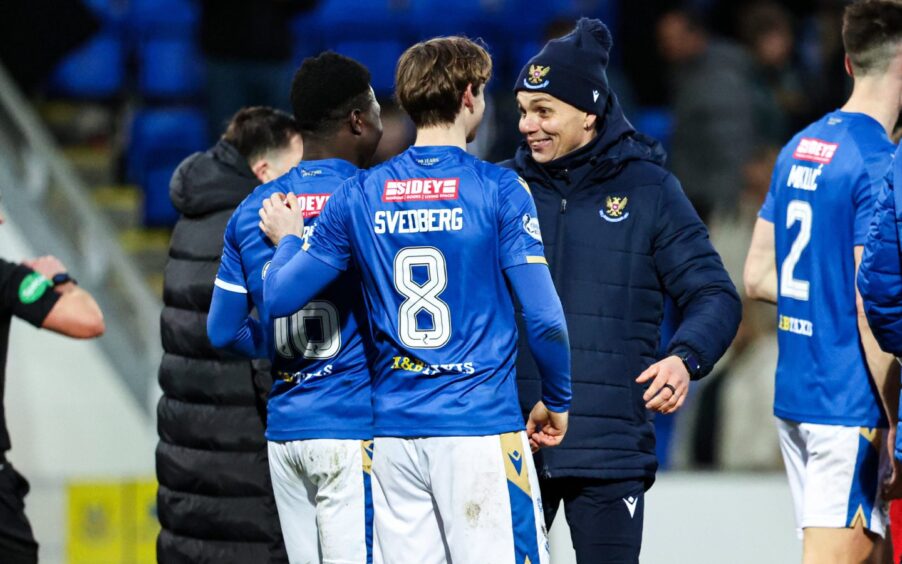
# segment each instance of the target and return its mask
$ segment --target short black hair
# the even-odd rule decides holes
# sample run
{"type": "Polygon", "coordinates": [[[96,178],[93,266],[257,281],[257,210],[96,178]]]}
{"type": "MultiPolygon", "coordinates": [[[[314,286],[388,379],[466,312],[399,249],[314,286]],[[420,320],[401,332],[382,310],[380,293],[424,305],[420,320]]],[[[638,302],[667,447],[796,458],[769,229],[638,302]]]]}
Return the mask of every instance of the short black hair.
{"type": "Polygon", "coordinates": [[[844,13],[842,35],[844,47],[854,69],[863,75],[874,71],[881,72],[885,71],[891,59],[898,51],[896,49],[902,40],[902,2],[889,0],[863,0],[847,6],[844,13]]]}
{"type": "Polygon", "coordinates": [[[287,148],[293,136],[301,133],[294,118],[286,112],[269,107],[256,106],[243,108],[232,117],[222,138],[236,148],[240,154],[250,162],[272,150],[287,148]]]}
{"type": "Polygon", "coordinates": [[[320,136],[332,134],[353,109],[365,109],[369,106],[371,75],[367,68],[356,60],[331,51],[326,51],[317,56],[305,59],[294,75],[291,90],[291,102],[295,118],[302,133],[320,136]]]}

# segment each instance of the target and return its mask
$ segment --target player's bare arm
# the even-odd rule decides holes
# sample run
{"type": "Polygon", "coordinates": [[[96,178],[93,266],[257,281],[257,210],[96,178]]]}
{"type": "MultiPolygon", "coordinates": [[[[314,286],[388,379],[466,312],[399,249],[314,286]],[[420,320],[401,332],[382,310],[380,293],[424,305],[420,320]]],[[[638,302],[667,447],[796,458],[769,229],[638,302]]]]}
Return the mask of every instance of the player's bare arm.
{"type": "MultiPolygon", "coordinates": [[[[62,295],[43,321],[42,328],[47,329],[74,338],[86,339],[100,337],[105,331],[105,326],[102,311],[92,296],[71,281],[55,285],[53,290],[62,295]]],[[[54,256],[42,256],[35,259],[23,261],[24,265],[29,267],[43,276],[48,280],[52,280],[56,275],[66,273],[68,269],[54,256]]]]}
{"type": "Polygon", "coordinates": [[[760,301],[776,304],[777,298],[777,281],[774,224],[766,220],[759,218],[756,223],[744,268],[744,284],[747,297],[760,301]]]}
{"type": "Polygon", "coordinates": [[[261,220],[259,225],[261,229],[276,246],[285,236],[292,235],[302,237],[304,224],[297,198],[294,194],[287,194],[277,193],[263,201],[263,206],[259,212],[261,220]]]}

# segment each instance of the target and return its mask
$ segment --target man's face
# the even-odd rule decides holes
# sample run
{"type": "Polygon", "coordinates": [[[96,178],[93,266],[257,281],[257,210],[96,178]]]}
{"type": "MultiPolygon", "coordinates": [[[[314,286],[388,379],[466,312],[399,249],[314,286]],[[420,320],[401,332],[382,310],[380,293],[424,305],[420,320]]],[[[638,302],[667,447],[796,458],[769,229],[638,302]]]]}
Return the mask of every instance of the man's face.
{"type": "Polygon", "coordinates": [[[257,162],[264,161],[267,165],[261,168],[258,164],[251,166],[261,183],[266,183],[276,179],[283,175],[296,166],[301,160],[303,153],[303,144],[300,135],[293,135],[288,145],[284,148],[269,152],[257,162]]]}
{"type": "Polygon", "coordinates": [[[517,93],[517,100],[520,112],[519,129],[528,143],[533,159],[539,163],[546,163],[561,157],[585,145],[595,137],[595,124],[596,116],[580,110],[548,94],[522,91],[517,93]]]}

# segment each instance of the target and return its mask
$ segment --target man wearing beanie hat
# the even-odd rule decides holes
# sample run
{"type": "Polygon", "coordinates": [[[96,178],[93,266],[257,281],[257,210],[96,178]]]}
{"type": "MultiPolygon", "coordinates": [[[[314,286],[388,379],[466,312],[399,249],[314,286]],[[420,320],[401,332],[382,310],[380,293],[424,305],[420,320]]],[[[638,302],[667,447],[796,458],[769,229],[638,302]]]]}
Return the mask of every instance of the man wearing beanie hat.
{"type": "MultiPolygon", "coordinates": [[[[605,70],[613,40],[606,26],[598,20],[582,18],[568,35],[551,41],[525,65],[515,84],[524,141],[513,159],[500,164],[516,170],[531,186],[555,285],[564,306],[571,337],[573,397],[570,431],[562,446],[535,455],[548,527],[563,499],[578,562],[638,562],[642,532],[644,493],[653,483],[657,466],[652,412],[673,413],[684,403],[690,380],[707,375],[733,339],[742,313],[739,298],[703,225],[674,176],[663,167],[665,154],[657,142],[633,130],[608,84],[605,70]],[[665,294],[673,298],[683,318],[660,361],[658,357],[665,294]]],[[[527,411],[541,392],[536,366],[522,341],[517,367],[521,404],[527,411]]]]}

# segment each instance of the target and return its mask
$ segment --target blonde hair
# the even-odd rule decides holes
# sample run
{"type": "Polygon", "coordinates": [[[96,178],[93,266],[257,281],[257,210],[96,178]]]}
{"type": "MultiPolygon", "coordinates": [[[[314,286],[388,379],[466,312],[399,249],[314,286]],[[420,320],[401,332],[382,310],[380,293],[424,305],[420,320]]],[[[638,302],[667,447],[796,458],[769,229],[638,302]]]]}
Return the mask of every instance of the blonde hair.
{"type": "Polygon", "coordinates": [[[398,62],[396,70],[396,99],[418,128],[454,123],[460,109],[461,99],[468,85],[472,85],[473,94],[477,95],[490,78],[492,70],[492,60],[485,48],[466,37],[453,36],[436,38],[415,44],[404,52],[398,62]]]}

